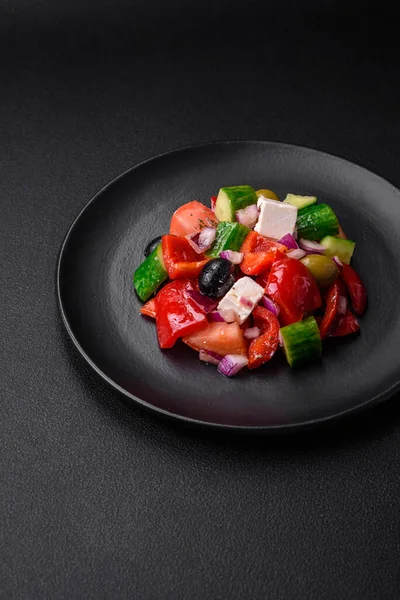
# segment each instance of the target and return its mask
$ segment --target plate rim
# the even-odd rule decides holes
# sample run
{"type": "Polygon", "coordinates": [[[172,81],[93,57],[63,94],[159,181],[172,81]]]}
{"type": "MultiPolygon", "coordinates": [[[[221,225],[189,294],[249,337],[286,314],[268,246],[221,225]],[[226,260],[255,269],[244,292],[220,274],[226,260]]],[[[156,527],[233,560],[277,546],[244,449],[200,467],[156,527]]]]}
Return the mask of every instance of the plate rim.
{"type": "Polygon", "coordinates": [[[121,179],[145,164],[163,157],[178,154],[187,150],[202,149],[212,146],[250,144],[270,146],[278,146],[315,153],[356,167],[362,171],[377,178],[390,187],[400,197],[400,190],[392,183],[380,175],[357,163],[327,152],[306,146],[277,141],[250,139],[233,139],[231,140],[217,140],[187,145],[153,155],[130,167],[109,181],[94,194],[74,218],[65,235],[58,253],[56,265],[56,293],[58,310],[63,324],[76,349],[100,378],[108,384],[112,389],[121,394],[133,403],[137,403],[147,410],[156,412],[161,416],[203,428],[221,429],[236,432],[283,433],[293,433],[332,423],[382,403],[400,390],[400,380],[389,388],[356,406],[330,415],[290,424],[262,425],[234,425],[201,420],[175,413],[159,407],[146,401],[126,390],[100,369],[86,352],[76,337],[68,320],[64,307],[61,290],[61,273],[63,259],[68,242],[80,218],[98,198],[121,179]]]}

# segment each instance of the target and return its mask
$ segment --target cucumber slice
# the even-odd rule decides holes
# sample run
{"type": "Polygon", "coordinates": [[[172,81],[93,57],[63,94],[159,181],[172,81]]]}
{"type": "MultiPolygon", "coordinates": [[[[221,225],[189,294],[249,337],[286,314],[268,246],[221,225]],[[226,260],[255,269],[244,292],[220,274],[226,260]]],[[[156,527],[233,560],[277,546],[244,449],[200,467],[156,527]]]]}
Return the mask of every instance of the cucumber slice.
{"type": "Polygon", "coordinates": [[[257,196],[255,191],[251,186],[245,185],[240,186],[226,187],[220,189],[218,195],[215,207],[215,214],[219,221],[227,221],[231,222],[236,221],[236,211],[244,208],[249,205],[257,203],[257,196]]]}
{"type": "Polygon", "coordinates": [[[303,320],[284,327],[280,329],[283,340],[285,355],[290,366],[293,367],[315,360],[321,357],[322,347],[318,325],[314,317],[309,317],[303,320]]]}
{"type": "Polygon", "coordinates": [[[135,271],[133,280],[134,286],[139,297],[142,301],[146,301],[151,295],[155,293],[159,286],[167,279],[168,275],[163,260],[161,242],[140,265],[135,271]]]}
{"type": "Polygon", "coordinates": [[[291,194],[287,194],[287,195],[284,201],[286,203],[296,207],[299,210],[306,208],[313,205],[317,202],[317,196],[304,196],[291,194]]]}
{"type": "Polygon", "coordinates": [[[346,264],[350,264],[351,259],[354,252],[355,246],[355,242],[348,239],[343,239],[332,236],[325,236],[319,243],[326,248],[324,254],[329,257],[337,256],[342,262],[346,264]]]}
{"type": "Polygon", "coordinates": [[[239,223],[227,222],[226,221],[218,223],[216,234],[216,238],[212,246],[205,254],[206,256],[215,258],[219,256],[220,252],[227,250],[239,251],[244,240],[250,231],[250,229],[239,223]]]}
{"type": "Polygon", "coordinates": [[[329,235],[337,235],[339,231],[339,225],[338,220],[334,212],[330,206],[325,204],[315,204],[310,207],[304,208],[298,212],[297,222],[298,232],[298,237],[313,240],[318,240],[329,235]]]}

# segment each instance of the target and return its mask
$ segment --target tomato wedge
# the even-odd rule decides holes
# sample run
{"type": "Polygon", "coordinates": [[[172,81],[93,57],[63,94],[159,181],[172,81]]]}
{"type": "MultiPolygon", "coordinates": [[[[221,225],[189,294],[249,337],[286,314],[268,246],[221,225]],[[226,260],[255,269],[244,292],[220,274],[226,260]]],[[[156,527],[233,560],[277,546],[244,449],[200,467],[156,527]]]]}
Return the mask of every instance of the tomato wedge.
{"type": "Polygon", "coordinates": [[[282,252],[286,252],[287,248],[274,239],[265,237],[252,230],[247,236],[242,245],[240,250],[244,255],[243,261],[240,265],[241,271],[247,275],[260,275],[269,269],[276,258],[277,249],[282,252]]]}
{"type": "Polygon", "coordinates": [[[199,254],[190,246],[189,241],[183,238],[165,234],[162,238],[162,250],[165,267],[171,280],[185,278],[197,278],[202,268],[210,259],[205,258],[203,254],[199,254]]]}
{"type": "Polygon", "coordinates": [[[251,341],[249,347],[248,368],[253,369],[257,368],[272,358],[276,351],[278,346],[280,325],[278,320],[272,312],[261,306],[257,306],[253,311],[254,326],[258,326],[261,331],[261,335],[257,338],[251,341]]]}
{"type": "Polygon", "coordinates": [[[207,226],[217,227],[218,221],[213,211],[198,201],[192,201],[178,208],[173,214],[170,225],[170,234],[181,237],[194,233],[207,226]]]}
{"type": "Polygon", "coordinates": [[[155,299],[156,303],[156,326],[160,348],[171,348],[178,338],[198,331],[207,325],[207,320],[205,315],[198,305],[190,296],[189,292],[195,289],[193,283],[189,280],[177,280],[169,283],[162,288],[158,293],[155,299]]]}
{"type": "Polygon", "coordinates": [[[157,299],[153,298],[149,300],[141,307],[140,312],[141,314],[155,319],[156,317],[156,300],[157,299]]]}
{"type": "Polygon", "coordinates": [[[265,291],[280,307],[279,319],[284,326],[298,321],[302,319],[305,313],[313,312],[322,305],[322,301],[321,296],[315,280],[305,265],[302,264],[299,260],[290,258],[278,252],[277,259],[272,266],[265,291]]]}
{"type": "Polygon", "coordinates": [[[214,352],[222,356],[229,354],[233,354],[246,355],[247,351],[247,342],[243,336],[243,332],[237,323],[212,322],[198,332],[188,335],[183,338],[183,342],[192,348],[198,351],[203,350],[214,352]]]}

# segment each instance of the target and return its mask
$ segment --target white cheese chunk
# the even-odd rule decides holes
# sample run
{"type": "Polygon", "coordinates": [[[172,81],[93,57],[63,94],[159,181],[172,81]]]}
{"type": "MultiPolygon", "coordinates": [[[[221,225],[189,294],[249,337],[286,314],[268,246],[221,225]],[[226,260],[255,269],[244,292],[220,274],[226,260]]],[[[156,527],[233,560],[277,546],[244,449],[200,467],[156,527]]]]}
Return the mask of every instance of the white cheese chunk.
{"type": "Polygon", "coordinates": [[[280,239],[288,233],[293,235],[297,218],[297,208],[289,204],[274,201],[260,196],[257,203],[260,213],[257,223],[253,229],[263,236],[275,239],[280,239]]]}
{"type": "Polygon", "coordinates": [[[251,313],[260,300],[264,293],[263,287],[257,284],[254,280],[249,277],[243,277],[237,281],[234,285],[218,304],[218,311],[227,323],[236,321],[241,325],[251,313]]]}

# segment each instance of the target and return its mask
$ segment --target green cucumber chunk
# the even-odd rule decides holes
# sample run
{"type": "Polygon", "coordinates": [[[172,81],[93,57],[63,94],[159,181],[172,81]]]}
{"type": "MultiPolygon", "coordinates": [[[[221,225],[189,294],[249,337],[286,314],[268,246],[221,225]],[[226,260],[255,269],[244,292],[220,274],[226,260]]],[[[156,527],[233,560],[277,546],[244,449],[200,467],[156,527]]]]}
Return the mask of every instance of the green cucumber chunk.
{"type": "Polygon", "coordinates": [[[163,260],[161,242],[140,265],[135,271],[133,279],[134,286],[139,297],[142,301],[146,301],[151,295],[155,293],[159,286],[167,279],[168,275],[163,260]]]}
{"type": "Polygon", "coordinates": [[[223,221],[218,224],[216,234],[216,238],[212,246],[205,254],[207,257],[218,258],[221,251],[228,250],[239,251],[244,240],[250,232],[250,229],[239,223],[235,222],[235,223],[223,221]]]}
{"type": "Polygon", "coordinates": [[[334,212],[330,206],[325,204],[316,204],[298,211],[297,223],[298,233],[298,237],[313,240],[319,240],[324,237],[330,235],[337,235],[339,231],[339,225],[338,220],[334,212]]]}
{"type": "Polygon", "coordinates": [[[284,202],[291,205],[295,207],[299,210],[306,208],[313,205],[317,202],[317,196],[304,196],[291,194],[287,194],[286,198],[285,198],[284,202]]]}
{"type": "Polygon", "coordinates": [[[256,204],[258,199],[255,191],[251,186],[245,185],[239,186],[225,187],[220,189],[217,198],[215,208],[215,214],[219,221],[228,221],[232,222],[236,221],[236,211],[244,208],[252,204],[256,204]]]}
{"type": "Polygon", "coordinates": [[[284,327],[280,329],[283,341],[284,351],[288,362],[291,367],[295,367],[302,364],[315,360],[321,357],[322,347],[318,325],[314,317],[309,317],[305,319],[284,327]]]}
{"type": "Polygon", "coordinates": [[[336,255],[344,264],[350,264],[351,259],[354,252],[355,246],[355,242],[351,241],[352,240],[338,238],[329,235],[324,237],[319,243],[326,248],[324,255],[332,258],[336,255]]]}

